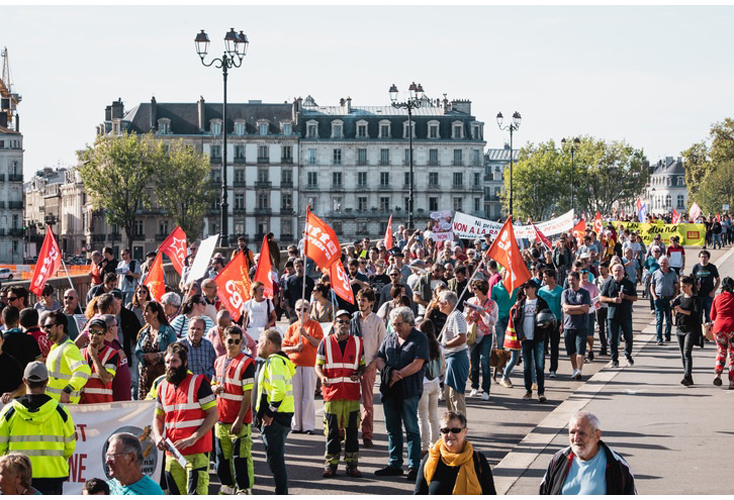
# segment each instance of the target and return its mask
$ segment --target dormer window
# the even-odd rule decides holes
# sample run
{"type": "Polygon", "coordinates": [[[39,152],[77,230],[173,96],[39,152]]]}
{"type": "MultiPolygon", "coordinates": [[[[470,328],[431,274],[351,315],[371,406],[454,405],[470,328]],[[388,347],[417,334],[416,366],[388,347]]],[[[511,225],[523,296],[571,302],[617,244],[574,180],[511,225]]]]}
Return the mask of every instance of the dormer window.
{"type": "Polygon", "coordinates": [[[429,122],[428,123],[428,138],[431,139],[438,139],[440,138],[439,127],[439,122],[435,121],[431,121],[429,122]]]}
{"type": "Polygon", "coordinates": [[[391,123],[387,120],[383,120],[379,122],[379,137],[382,138],[391,138],[391,123]]]}
{"type": "Polygon", "coordinates": [[[452,125],[452,139],[463,139],[463,124],[460,122],[454,122],[452,125]]]}
{"type": "Polygon", "coordinates": [[[290,123],[285,123],[283,124],[282,125],[282,131],[283,135],[292,135],[292,124],[290,123]]]}
{"type": "Polygon", "coordinates": [[[239,136],[244,136],[245,134],[246,129],[246,125],[244,121],[238,121],[236,122],[235,123],[235,134],[239,136]]]}
{"type": "Polygon", "coordinates": [[[215,120],[217,121],[212,121],[210,126],[211,134],[216,136],[221,135],[222,131],[222,124],[221,120],[215,120]]]}
{"type": "Polygon", "coordinates": [[[482,138],[482,125],[478,123],[474,123],[476,124],[472,124],[472,139],[477,140],[481,140],[482,138]]]}
{"type": "Polygon", "coordinates": [[[166,118],[162,118],[158,120],[158,133],[161,134],[170,134],[171,132],[170,123],[170,119],[166,118]]]}
{"type": "Polygon", "coordinates": [[[356,133],[356,137],[359,138],[368,138],[368,123],[365,121],[359,121],[358,123],[357,121],[356,133]]]}
{"type": "Polygon", "coordinates": [[[340,120],[334,120],[331,124],[331,138],[334,139],[338,139],[343,138],[343,122],[340,120]]]}
{"type": "MultiPolygon", "coordinates": [[[[408,138],[411,134],[411,121],[407,121],[403,123],[403,138],[408,138]]],[[[414,139],[416,138],[415,127],[415,122],[412,122],[412,135],[414,139]]]]}
{"type": "Polygon", "coordinates": [[[307,133],[306,137],[309,138],[314,138],[314,139],[319,137],[318,132],[318,122],[316,121],[310,121],[308,122],[307,123],[307,133]]]}
{"type": "Polygon", "coordinates": [[[263,136],[268,135],[268,128],[269,124],[266,122],[258,122],[258,131],[259,135],[263,136]]]}

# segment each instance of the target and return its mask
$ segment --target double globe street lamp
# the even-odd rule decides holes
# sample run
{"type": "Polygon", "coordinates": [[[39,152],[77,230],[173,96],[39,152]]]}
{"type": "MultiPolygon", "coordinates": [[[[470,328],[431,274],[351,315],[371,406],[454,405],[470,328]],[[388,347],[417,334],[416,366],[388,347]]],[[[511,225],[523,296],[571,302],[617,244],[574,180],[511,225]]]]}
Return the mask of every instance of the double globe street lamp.
{"type": "Polygon", "coordinates": [[[506,130],[510,132],[510,184],[509,215],[512,216],[513,212],[513,189],[512,176],[514,159],[513,146],[513,133],[518,130],[522,122],[522,118],[519,112],[515,111],[512,116],[512,122],[503,126],[504,118],[501,112],[497,113],[496,120],[500,130],[506,130]]]}
{"type": "Polygon", "coordinates": [[[242,61],[247,52],[249,42],[247,37],[241,30],[238,34],[232,27],[225,35],[224,40],[225,49],[223,54],[220,58],[216,58],[207,63],[205,61],[210,40],[204,30],[197,34],[195,38],[196,51],[205,67],[213,66],[222,70],[223,81],[222,139],[223,137],[222,158],[221,193],[221,213],[220,246],[229,246],[227,186],[227,77],[229,68],[238,68],[242,65],[242,61]]]}
{"type": "Polygon", "coordinates": [[[412,115],[413,109],[420,108],[423,103],[424,92],[421,84],[416,84],[414,81],[409,87],[409,97],[404,101],[398,101],[398,97],[399,91],[395,84],[390,87],[389,92],[393,107],[397,109],[407,109],[409,120],[409,178],[409,229],[414,230],[414,185],[413,162],[413,148],[412,144],[413,134],[413,128],[412,115]]]}

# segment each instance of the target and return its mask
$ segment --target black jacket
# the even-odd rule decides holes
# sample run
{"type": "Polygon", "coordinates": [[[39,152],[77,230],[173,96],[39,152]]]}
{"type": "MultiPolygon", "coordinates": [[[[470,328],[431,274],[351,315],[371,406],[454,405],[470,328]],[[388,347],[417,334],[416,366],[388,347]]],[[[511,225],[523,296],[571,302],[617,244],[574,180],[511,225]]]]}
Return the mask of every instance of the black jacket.
{"type": "MultiPolygon", "coordinates": [[[[523,311],[526,299],[528,298],[525,298],[515,304],[510,313],[513,319],[513,324],[518,340],[523,341],[525,336],[523,330],[523,322],[524,316],[523,311]]],[[[549,335],[552,329],[545,330],[541,329],[536,326],[533,337],[535,341],[544,341],[547,335],[549,335]]],[[[537,317],[540,312],[546,309],[550,309],[548,303],[541,297],[537,295],[537,305],[535,315],[537,325],[537,317]]]]}
{"type": "MultiPolygon", "coordinates": [[[[607,463],[605,477],[606,481],[607,495],[637,495],[634,480],[630,467],[624,459],[609,448],[603,441],[599,441],[602,450],[606,455],[607,463]]],[[[570,467],[573,454],[570,446],[555,454],[550,463],[540,486],[539,495],[560,495],[570,467]]]]}

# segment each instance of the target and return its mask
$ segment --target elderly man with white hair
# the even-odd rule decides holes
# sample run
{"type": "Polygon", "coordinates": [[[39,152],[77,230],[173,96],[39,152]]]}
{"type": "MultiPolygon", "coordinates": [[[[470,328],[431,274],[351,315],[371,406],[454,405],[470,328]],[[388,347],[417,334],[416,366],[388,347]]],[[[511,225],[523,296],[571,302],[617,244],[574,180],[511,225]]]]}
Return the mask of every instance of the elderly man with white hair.
{"type": "Polygon", "coordinates": [[[570,446],[556,453],[551,460],[540,486],[539,494],[544,495],[632,495],[637,494],[630,466],[624,459],[601,440],[601,426],[598,418],[590,412],[582,411],[572,416],[568,425],[570,446]]]}
{"type": "Polygon", "coordinates": [[[130,433],[123,432],[114,434],[109,438],[105,458],[105,463],[112,478],[108,483],[111,495],[163,495],[164,493],[160,486],[153,480],[142,472],[144,457],[143,449],[138,437],[130,433]]]}
{"type": "Polygon", "coordinates": [[[656,319],[656,327],[657,345],[663,345],[663,320],[665,320],[665,342],[671,342],[672,318],[671,307],[670,303],[678,294],[678,276],[674,270],[670,267],[668,256],[661,256],[658,261],[660,268],[652,273],[650,284],[650,292],[655,309],[656,319]]]}
{"type": "Polygon", "coordinates": [[[169,322],[178,314],[181,303],[181,297],[177,293],[173,292],[168,292],[162,296],[160,301],[164,308],[164,311],[169,322]]]}

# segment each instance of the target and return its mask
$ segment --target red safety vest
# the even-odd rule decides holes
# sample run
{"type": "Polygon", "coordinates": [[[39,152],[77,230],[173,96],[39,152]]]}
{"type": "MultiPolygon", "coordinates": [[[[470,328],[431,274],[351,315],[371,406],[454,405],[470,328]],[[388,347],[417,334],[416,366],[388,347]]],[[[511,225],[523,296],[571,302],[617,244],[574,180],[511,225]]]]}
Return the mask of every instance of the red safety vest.
{"type": "MultiPolygon", "coordinates": [[[[242,375],[254,361],[244,353],[241,353],[231,360],[225,371],[224,367],[227,360],[227,354],[223,355],[217,358],[215,362],[215,375],[214,379],[215,383],[224,387],[224,392],[217,396],[217,404],[220,423],[233,424],[239,412],[244,395],[244,385],[252,385],[255,379],[242,379],[242,375]]],[[[248,424],[252,423],[251,404],[244,418],[244,423],[248,424]]]]}
{"type": "MultiPolygon", "coordinates": [[[[98,374],[87,347],[82,350],[82,358],[89,364],[91,371],[90,377],[85,385],[81,390],[80,404],[104,403],[113,402],[112,380],[107,384],[103,384],[98,374]]],[[[103,349],[97,354],[104,368],[113,355],[117,354],[117,350],[109,346],[103,346],[103,349]]],[[[115,372],[119,367],[119,357],[118,364],[115,368],[115,372]]]]}
{"type": "MultiPolygon", "coordinates": [[[[165,413],[165,423],[166,435],[174,444],[177,440],[188,438],[205,422],[206,412],[201,409],[197,394],[202,383],[208,383],[203,375],[196,375],[189,373],[185,379],[177,386],[163,379],[159,387],[159,397],[165,413]]],[[[178,450],[184,455],[212,452],[212,433],[208,432],[190,447],[178,450]]]]}
{"type": "Polygon", "coordinates": [[[349,335],[343,356],[335,334],[324,339],[325,361],[323,368],[330,385],[322,387],[322,393],[324,401],[348,400],[353,401],[360,399],[360,380],[353,381],[350,377],[359,370],[359,363],[363,353],[363,341],[358,337],[349,335]]]}

